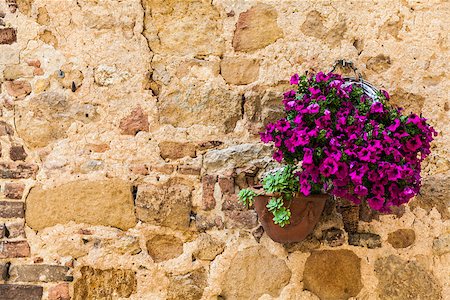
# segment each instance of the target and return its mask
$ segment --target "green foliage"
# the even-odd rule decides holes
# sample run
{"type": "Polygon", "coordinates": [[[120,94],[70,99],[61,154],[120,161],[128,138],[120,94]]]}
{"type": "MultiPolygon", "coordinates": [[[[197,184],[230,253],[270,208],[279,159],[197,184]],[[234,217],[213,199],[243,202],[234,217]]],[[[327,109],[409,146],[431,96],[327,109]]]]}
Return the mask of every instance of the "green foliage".
{"type": "Polygon", "coordinates": [[[282,208],[284,203],[282,198],[280,197],[278,198],[272,197],[269,201],[266,207],[267,207],[270,212],[273,212],[278,210],[282,208]]]}
{"type": "Polygon", "coordinates": [[[289,209],[284,207],[281,207],[281,208],[273,212],[274,217],[273,219],[274,223],[279,225],[280,227],[284,227],[285,225],[290,224],[290,221],[291,213],[289,209]]]}
{"type": "Polygon", "coordinates": [[[238,197],[239,201],[245,206],[248,207],[252,205],[254,201],[254,197],[258,196],[258,194],[251,190],[247,189],[243,189],[239,192],[238,197]]]}

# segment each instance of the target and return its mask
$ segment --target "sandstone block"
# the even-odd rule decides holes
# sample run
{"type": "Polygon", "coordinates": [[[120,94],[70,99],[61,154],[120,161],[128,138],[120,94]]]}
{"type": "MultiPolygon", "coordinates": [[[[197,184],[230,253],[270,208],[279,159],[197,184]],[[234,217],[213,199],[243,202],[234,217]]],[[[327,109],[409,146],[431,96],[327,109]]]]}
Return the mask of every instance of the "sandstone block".
{"type": "Polygon", "coordinates": [[[259,61],[255,59],[249,59],[237,57],[227,57],[222,60],[221,65],[221,74],[225,81],[230,84],[239,85],[243,85],[251,83],[257,80],[259,75],[259,61]]]}
{"type": "Polygon", "coordinates": [[[382,246],[380,237],[378,234],[368,233],[349,233],[348,243],[351,245],[365,247],[370,248],[368,249],[378,248],[382,246]]]}
{"type": "Polygon", "coordinates": [[[87,266],[83,266],[80,271],[81,273],[81,277],[77,278],[74,284],[74,293],[73,298],[74,300],[97,299],[111,299],[111,296],[127,298],[136,292],[137,281],[136,276],[134,271],[125,269],[109,269],[105,270],[97,269],[87,266]]]}
{"type": "Polygon", "coordinates": [[[450,234],[448,233],[446,234],[444,234],[438,237],[433,240],[433,244],[432,248],[434,253],[438,255],[442,255],[450,252],[450,234]]]}
{"type": "Polygon", "coordinates": [[[157,53],[165,53],[179,55],[193,55],[197,56],[216,55],[221,55],[224,50],[224,41],[221,36],[222,32],[222,22],[219,10],[210,1],[200,0],[179,1],[169,0],[147,0],[142,3],[146,11],[145,18],[145,29],[144,34],[147,38],[150,48],[157,53]]]}
{"type": "Polygon", "coordinates": [[[27,225],[33,229],[38,230],[58,224],[62,224],[72,221],[79,223],[86,223],[94,225],[112,226],[125,230],[132,227],[136,224],[131,186],[126,182],[118,179],[108,179],[110,180],[88,181],[77,181],[71,182],[49,189],[43,189],[39,187],[32,188],[26,200],[27,205],[26,216],[27,225]]]}
{"type": "Polygon", "coordinates": [[[176,229],[185,229],[189,228],[191,208],[191,195],[192,187],[177,178],[171,178],[168,182],[160,184],[155,184],[143,185],[138,187],[136,202],[136,212],[139,219],[143,221],[156,225],[170,227],[176,229]]]}
{"type": "Polygon", "coordinates": [[[123,118],[120,122],[119,128],[121,129],[121,133],[123,134],[130,135],[134,135],[138,133],[140,131],[149,131],[148,114],[143,111],[141,107],[138,107],[132,111],[128,116],[123,118]]]}
{"type": "Polygon", "coordinates": [[[269,253],[264,247],[254,246],[238,252],[232,259],[230,267],[225,274],[222,286],[222,291],[221,296],[227,299],[257,299],[264,294],[268,294],[273,297],[278,297],[282,288],[287,285],[291,277],[291,272],[284,261],[269,253]]]}
{"type": "Polygon", "coordinates": [[[378,259],[375,263],[375,272],[379,282],[377,289],[379,299],[391,299],[395,300],[412,299],[441,299],[441,289],[434,276],[414,261],[408,261],[396,256],[392,255],[387,257],[378,259]]]}
{"type": "Polygon", "coordinates": [[[19,299],[34,300],[41,300],[43,293],[43,287],[40,286],[30,285],[4,284],[0,284],[0,295],[2,295],[2,300],[15,300],[19,299]]]}
{"type": "Polygon", "coordinates": [[[450,219],[450,176],[443,174],[439,174],[437,175],[429,176],[424,178],[422,182],[421,190],[420,194],[415,197],[408,205],[413,209],[419,207],[429,212],[434,206],[438,210],[444,220],[450,219]]]}
{"type": "Polygon", "coordinates": [[[196,148],[195,144],[189,143],[184,143],[169,141],[163,141],[159,143],[160,153],[161,157],[164,159],[177,159],[185,157],[192,157],[192,158],[196,157],[196,148]]]}
{"type": "Polygon", "coordinates": [[[215,238],[210,235],[205,233],[200,235],[197,240],[197,247],[193,253],[193,256],[198,259],[211,261],[215,259],[216,256],[222,253],[226,245],[221,241],[215,238]]]}
{"type": "Polygon", "coordinates": [[[147,250],[149,254],[153,259],[157,263],[178,257],[183,253],[183,242],[178,238],[174,236],[168,235],[156,235],[146,242],[147,250]]]}
{"type": "Polygon", "coordinates": [[[13,265],[10,269],[10,282],[50,282],[67,281],[72,278],[67,275],[69,268],[64,266],[46,265],[13,265]]]}
{"type": "Polygon", "coordinates": [[[356,297],[362,288],[360,258],[350,250],[337,250],[335,251],[327,250],[321,251],[313,251],[306,261],[303,275],[304,279],[304,288],[314,293],[321,299],[347,299],[351,297],[356,297]]]}
{"type": "Polygon", "coordinates": [[[203,291],[207,284],[207,277],[206,272],[204,268],[200,268],[187,274],[181,275],[169,276],[170,284],[168,289],[167,300],[176,300],[180,299],[187,300],[194,300],[201,299],[203,291]]]}
{"type": "Polygon", "coordinates": [[[283,36],[283,32],[277,23],[278,14],[274,8],[265,4],[259,4],[254,6],[247,11],[240,14],[236,27],[232,43],[235,50],[248,52],[263,48],[272,43],[283,36]]]}
{"type": "Polygon", "coordinates": [[[3,73],[4,79],[9,80],[15,80],[24,77],[33,77],[33,74],[34,68],[29,66],[13,65],[9,65],[4,69],[3,73]]]}
{"type": "Polygon", "coordinates": [[[415,235],[415,231],[411,229],[399,229],[395,231],[388,234],[388,242],[395,248],[405,248],[411,246],[414,242],[416,237],[415,235]]]}

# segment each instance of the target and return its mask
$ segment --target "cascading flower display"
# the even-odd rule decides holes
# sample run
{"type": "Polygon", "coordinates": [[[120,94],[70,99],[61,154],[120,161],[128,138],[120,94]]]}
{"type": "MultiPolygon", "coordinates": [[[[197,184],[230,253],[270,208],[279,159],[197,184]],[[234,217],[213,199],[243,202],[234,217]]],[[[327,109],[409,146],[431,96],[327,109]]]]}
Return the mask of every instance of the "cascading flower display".
{"type": "Polygon", "coordinates": [[[296,88],[284,93],[283,101],[286,117],[267,125],[265,131],[261,133],[261,140],[266,143],[273,142],[275,147],[273,158],[278,161],[293,165],[301,162],[301,170],[297,174],[300,192],[306,196],[315,193],[326,192],[338,197],[344,198],[357,204],[366,200],[372,209],[384,212],[389,211],[389,207],[406,203],[419,192],[421,180],[420,171],[422,162],[430,152],[430,143],[438,133],[428,124],[426,119],[415,114],[403,114],[402,109],[389,104],[389,94],[385,91],[378,91],[374,97],[367,96],[360,82],[346,80],[338,74],[321,72],[310,76],[294,74],[289,82],[296,88]]]}

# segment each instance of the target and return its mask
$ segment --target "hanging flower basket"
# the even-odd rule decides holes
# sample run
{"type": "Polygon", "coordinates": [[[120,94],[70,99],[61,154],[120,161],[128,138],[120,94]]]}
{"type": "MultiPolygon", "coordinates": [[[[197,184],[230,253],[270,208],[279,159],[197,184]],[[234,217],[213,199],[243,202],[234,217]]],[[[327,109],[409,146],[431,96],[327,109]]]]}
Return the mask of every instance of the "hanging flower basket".
{"type": "MultiPolygon", "coordinates": [[[[393,207],[406,203],[419,192],[421,180],[420,173],[422,160],[430,153],[430,143],[437,134],[424,118],[413,113],[405,114],[401,108],[396,107],[389,103],[389,94],[385,91],[380,90],[361,78],[353,64],[340,60],[335,66],[351,67],[355,71],[356,77],[345,77],[331,72],[300,76],[295,74],[290,81],[294,88],[284,93],[283,103],[285,111],[285,117],[273,123],[267,124],[265,132],[261,132],[261,140],[266,143],[272,142],[275,147],[273,157],[276,161],[286,164],[285,168],[269,174],[264,180],[264,192],[276,195],[268,198],[250,190],[242,190],[239,197],[243,204],[250,205],[254,203],[261,222],[271,238],[276,241],[297,241],[305,238],[311,230],[311,221],[306,226],[306,212],[293,214],[293,208],[299,206],[301,210],[317,212],[323,210],[322,198],[316,195],[327,194],[344,199],[356,206],[363,201],[373,210],[387,212],[393,207]],[[311,205],[300,205],[301,201],[297,194],[312,198],[305,203],[317,203],[317,209],[310,210],[311,205]],[[287,233],[281,231],[293,228],[302,224],[302,230],[290,231],[296,237],[286,237],[287,233]],[[274,230],[273,226],[279,226],[281,230],[274,230]],[[272,223],[267,219],[272,215],[272,223]]],[[[357,220],[356,225],[348,223],[348,230],[357,230],[357,220]]],[[[318,222],[319,218],[314,218],[314,222],[318,222]]],[[[355,219],[353,211],[351,218],[355,219]]]]}

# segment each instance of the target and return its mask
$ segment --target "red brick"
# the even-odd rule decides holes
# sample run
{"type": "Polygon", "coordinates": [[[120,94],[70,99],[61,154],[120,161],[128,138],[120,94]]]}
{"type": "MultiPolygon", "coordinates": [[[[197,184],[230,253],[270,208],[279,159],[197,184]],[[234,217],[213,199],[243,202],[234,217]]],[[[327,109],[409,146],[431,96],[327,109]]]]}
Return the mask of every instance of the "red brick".
{"type": "Polygon", "coordinates": [[[215,207],[216,203],[214,196],[214,187],[217,180],[217,176],[215,175],[205,175],[202,179],[202,188],[203,192],[202,197],[202,208],[205,210],[211,210],[215,207]]]}
{"type": "Polygon", "coordinates": [[[42,264],[38,265],[13,265],[10,269],[9,273],[10,277],[9,282],[47,282],[70,281],[72,277],[67,275],[69,268],[64,266],[56,265],[49,265],[42,264]]]}
{"type": "Polygon", "coordinates": [[[70,300],[69,287],[70,286],[66,283],[62,283],[50,288],[49,291],[48,296],[48,300],[70,300]]]}
{"type": "Polygon", "coordinates": [[[16,179],[29,178],[33,177],[34,178],[37,172],[38,168],[36,165],[30,164],[18,163],[20,164],[10,163],[0,163],[0,178],[3,179],[16,179]]]}
{"type": "Polygon", "coordinates": [[[41,300],[43,293],[43,287],[39,286],[31,285],[26,285],[4,284],[0,284],[0,290],[1,300],[41,300]]]}
{"type": "Polygon", "coordinates": [[[218,180],[219,185],[221,189],[222,194],[225,195],[230,195],[235,194],[234,182],[234,178],[232,177],[219,177],[218,180]]]}
{"type": "Polygon", "coordinates": [[[22,202],[18,202],[0,201],[0,217],[3,218],[23,218],[24,216],[24,203],[22,202]]]}
{"type": "Polygon", "coordinates": [[[11,199],[22,199],[23,191],[24,193],[25,186],[23,183],[15,182],[7,182],[5,185],[4,190],[4,194],[6,198],[11,199]]]}
{"type": "Polygon", "coordinates": [[[23,146],[21,145],[12,145],[9,152],[10,154],[10,159],[14,161],[20,160],[24,161],[26,159],[27,155],[23,146]]]}
{"type": "Polygon", "coordinates": [[[29,245],[27,241],[0,241],[0,259],[7,258],[29,257],[30,255],[30,249],[29,245]]]}
{"type": "Polygon", "coordinates": [[[17,38],[16,29],[12,28],[0,28],[0,44],[11,44],[17,41],[17,38]]]}
{"type": "Polygon", "coordinates": [[[141,107],[138,107],[132,111],[129,116],[123,118],[120,122],[119,128],[121,129],[121,133],[127,135],[134,135],[138,133],[140,131],[149,131],[148,115],[143,111],[141,107]]]}
{"type": "Polygon", "coordinates": [[[24,222],[24,220],[23,219],[19,219],[19,220],[7,222],[5,224],[7,230],[8,236],[6,237],[10,238],[25,237],[24,222]]]}
{"type": "Polygon", "coordinates": [[[240,211],[244,210],[244,206],[238,201],[238,197],[236,194],[228,195],[230,194],[225,194],[223,197],[222,210],[236,210],[240,211]]]}

